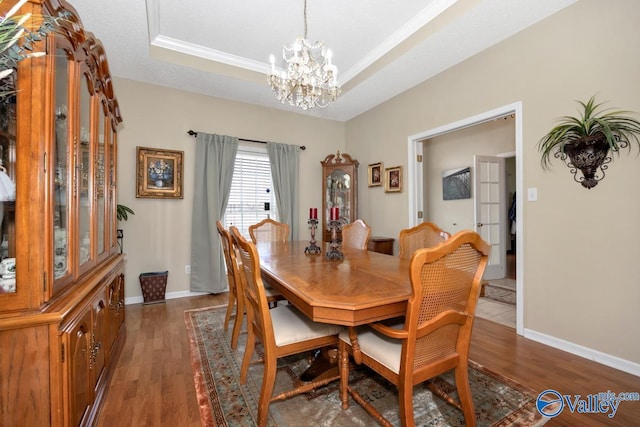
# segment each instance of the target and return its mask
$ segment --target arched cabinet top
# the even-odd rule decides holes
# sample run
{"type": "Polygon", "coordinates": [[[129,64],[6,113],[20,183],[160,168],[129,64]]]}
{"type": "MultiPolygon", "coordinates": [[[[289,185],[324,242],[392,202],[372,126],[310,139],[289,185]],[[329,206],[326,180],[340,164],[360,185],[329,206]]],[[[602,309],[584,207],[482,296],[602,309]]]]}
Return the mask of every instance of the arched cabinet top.
{"type": "Polygon", "coordinates": [[[114,92],[113,85],[106,54],[103,44],[92,32],[86,31],[76,10],[70,4],[63,0],[48,0],[40,1],[36,0],[30,2],[43,8],[39,14],[62,18],[57,20],[55,36],[64,38],[71,45],[73,59],[84,63],[88,72],[89,80],[89,89],[92,94],[99,93],[103,96],[108,114],[111,119],[111,126],[115,132],[117,125],[123,121],[117,99],[114,92]]]}

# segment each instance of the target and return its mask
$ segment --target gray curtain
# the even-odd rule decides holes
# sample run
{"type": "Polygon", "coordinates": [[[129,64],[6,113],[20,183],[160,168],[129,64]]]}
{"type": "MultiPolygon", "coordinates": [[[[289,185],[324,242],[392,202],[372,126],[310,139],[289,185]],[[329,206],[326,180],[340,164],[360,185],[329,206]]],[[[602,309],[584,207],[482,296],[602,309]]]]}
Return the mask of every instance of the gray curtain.
{"type": "Polygon", "coordinates": [[[190,290],[200,292],[219,293],[228,289],[224,258],[216,226],[216,221],[222,218],[226,209],[230,192],[236,155],[238,148],[238,138],[198,132],[196,139],[195,162],[195,172],[192,221],[191,244],[191,267],[190,290]]]}
{"type": "Polygon", "coordinates": [[[300,148],[299,146],[268,142],[267,145],[267,150],[271,165],[271,171],[276,201],[281,222],[289,224],[291,230],[290,239],[297,239],[299,226],[298,203],[299,179],[298,180],[299,166],[299,156],[300,148]]]}

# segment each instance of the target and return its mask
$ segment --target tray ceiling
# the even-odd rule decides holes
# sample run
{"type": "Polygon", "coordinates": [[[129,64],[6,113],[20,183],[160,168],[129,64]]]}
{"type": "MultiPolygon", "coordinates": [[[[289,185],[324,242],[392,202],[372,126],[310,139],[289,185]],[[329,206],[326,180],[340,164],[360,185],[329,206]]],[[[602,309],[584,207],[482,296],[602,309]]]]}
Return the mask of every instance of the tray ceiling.
{"type": "Polygon", "coordinates": [[[276,100],[266,82],[270,53],[280,59],[283,44],[288,44],[304,33],[303,0],[146,0],[71,0],[86,27],[102,40],[108,55],[111,73],[115,76],[201,94],[342,121],[346,121],[497,43],[575,2],[571,0],[307,0],[308,40],[323,41],[333,52],[333,62],[338,66],[338,79],[342,86],[342,95],[325,109],[313,109],[305,112],[282,104],[276,100]]]}

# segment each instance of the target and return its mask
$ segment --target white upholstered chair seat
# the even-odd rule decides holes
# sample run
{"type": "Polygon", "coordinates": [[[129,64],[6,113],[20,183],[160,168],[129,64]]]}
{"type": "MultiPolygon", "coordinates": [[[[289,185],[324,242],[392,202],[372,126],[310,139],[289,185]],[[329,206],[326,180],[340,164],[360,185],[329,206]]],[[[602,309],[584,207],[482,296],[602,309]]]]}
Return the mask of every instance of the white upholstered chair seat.
{"type": "Polygon", "coordinates": [[[281,305],[269,310],[274,332],[275,343],[278,347],[315,338],[339,334],[344,328],[343,326],[320,323],[311,321],[301,312],[291,305],[281,305]]]}
{"type": "MultiPolygon", "coordinates": [[[[366,354],[395,373],[399,373],[400,369],[400,361],[402,346],[402,341],[390,338],[379,333],[367,326],[357,327],[357,338],[361,353],[366,354]]],[[[339,339],[351,345],[348,330],[344,329],[339,335],[339,339]]],[[[387,325],[392,328],[400,330],[404,328],[404,322],[391,325],[387,325]]]]}

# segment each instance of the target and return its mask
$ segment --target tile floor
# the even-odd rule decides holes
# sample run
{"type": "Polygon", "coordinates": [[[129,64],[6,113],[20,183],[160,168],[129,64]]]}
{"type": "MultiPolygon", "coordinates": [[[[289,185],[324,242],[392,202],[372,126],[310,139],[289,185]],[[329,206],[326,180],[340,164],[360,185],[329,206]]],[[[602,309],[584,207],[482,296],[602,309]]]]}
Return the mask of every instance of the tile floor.
{"type": "Polygon", "coordinates": [[[505,325],[515,329],[516,325],[516,307],[513,305],[502,303],[480,297],[476,311],[476,316],[505,325]]]}
{"type": "MultiPolygon", "coordinates": [[[[516,306],[480,297],[476,311],[476,316],[505,325],[515,329],[516,325],[516,306]]],[[[515,280],[511,279],[500,279],[502,280],[491,281],[498,283],[503,286],[509,286],[515,288],[515,280]]]]}

